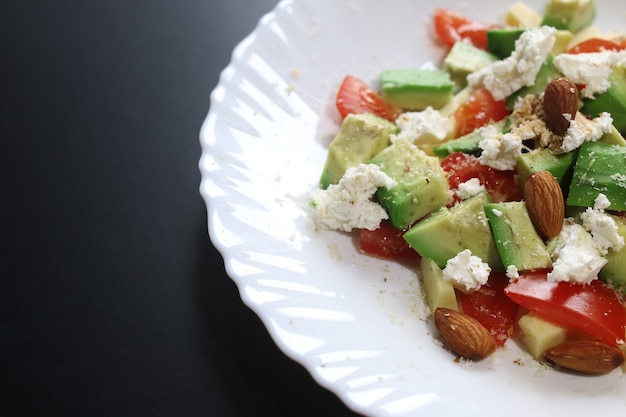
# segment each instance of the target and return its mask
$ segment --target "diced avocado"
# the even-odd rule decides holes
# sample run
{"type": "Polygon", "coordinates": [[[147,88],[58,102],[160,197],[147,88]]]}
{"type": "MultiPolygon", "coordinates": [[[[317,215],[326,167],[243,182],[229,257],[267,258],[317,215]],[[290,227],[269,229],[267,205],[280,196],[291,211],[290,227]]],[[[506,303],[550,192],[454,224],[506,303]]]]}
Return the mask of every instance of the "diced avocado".
{"type": "Polygon", "coordinates": [[[339,131],[330,143],[324,168],[319,182],[324,189],[331,184],[336,183],[343,175],[348,168],[367,162],[374,156],[390,144],[390,135],[398,131],[397,126],[392,122],[369,113],[362,114],[350,114],[345,118],[339,131]]]}
{"type": "Polygon", "coordinates": [[[490,202],[489,194],[484,191],[449,208],[443,207],[432,213],[417,223],[404,234],[404,239],[424,258],[434,261],[441,269],[445,268],[447,261],[466,249],[470,249],[473,255],[478,256],[494,270],[502,270],[502,264],[499,257],[493,236],[483,208],[484,204],[490,202]]]}
{"type": "Polygon", "coordinates": [[[596,4],[595,0],[548,0],[543,16],[542,25],[546,25],[561,29],[568,30],[574,33],[578,32],[592,23],[596,14],[596,4]]]}
{"type": "Polygon", "coordinates": [[[443,279],[443,275],[442,270],[438,267],[436,263],[428,259],[424,258],[420,261],[419,269],[425,295],[426,302],[431,314],[434,313],[435,309],[440,307],[447,308],[458,311],[458,304],[456,296],[456,291],[450,282],[443,279]]]}
{"type": "Polygon", "coordinates": [[[607,144],[611,145],[626,146],[626,141],[622,135],[613,124],[611,132],[603,135],[598,141],[598,142],[607,144]]]}
{"type": "MultiPolygon", "coordinates": [[[[619,251],[615,251],[610,249],[606,256],[608,262],[602,269],[599,274],[600,279],[608,283],[626,295],[626,249],[623,248],[619,251]]],[[[626,239],[626,218],[611,215],[617,226],[619,235],[626,239]]]]}
{"type": "MultiPolygon", "coordinates": [[[[468,154],[479,155],[482,151],[479,145],[483,137],[479,131],[475,130],[467,134],[444,143],[434,148],[433,147],[433,152],[436,156],[444,158],[454,152],[462,152],[468,154]]],[[[510,119],[508,117],[500,121],[493,123],[497,129],[503,132],[507,130],[510,126],[510,119]]]]}
{"type": "Polygon", "coordinates": [[[552,50],[552,54],[557,55],[566,52],[569,48],[571,42],[574,37],[574,35],[571,31],[567,30],[557,30],[555,34],[555,43],[552,50]]]}
{"type": "Polygon", "coordinates": [[[550,348],[566,341],[568,336],[568,329],[559,325],[546,321],[535,313],[531,312],[521,317],[518,321],[521,339],[531,355],[537,359],[542,359],[545,351],[550,348]]]}
{"type": "Polygon", "coordinates": [[[523,187],[529,175],[534,172],[539,171],[549,171],[556,178],[565,194],[566,194],[570,183],[573,169],[579,151],[575,150],[567,153],[557,154],[553,154],[549,149],[543,148],[538,148],[523,154],[518,158],[517,171],[519,184],[523,187]]]}
{"type": "Polygon", "coordinates": [[[522,2],[516,2],[511,5],[507,9],[504,17],[504,21],[507,26],[526,28],[538,27],[541,23],[542,19],[541,15],[522,2]]]}
{"type": "Polygon", "coordinates": [[[547,268],[552,265],[551,257],[542,239],[536,231],[528,212],[524,201],[511,201],[513,202],[490,203],[485,205],[484,209],[489,221],[500,257],[505,268],[514,265],[518,271],[526,271],[547,268]]]}
{"type": "Polygon", "coordinates": [[[476,47],[466,42],[459,41],[455,43],[443,60],[444,68],[450,75],[451,80],[455,83],[455,91],[458,91],[467,86],[467,75],[480,69],[496,61],[498,57],[482,49],[476,47]]]}
{"type": "Polygon", "coordinates": [[[513,27],[492,29],[487,30],[487,45],[490,52],[501,59],[508,58],[515,49],[515,42],[526,30],[525,28],[513,27]]]}
{"type": "Polygon", "coordinates": [[[449,202],[450,196],[446,173],[442,169],[438,158],[427,154],[422,150],[407,140],[403,139],[396,141],[373,157],[370,162],[377,165],[390,177],[398,183],[392,189],[379,188],[376,194],[378,201],[386,210],[389,215],[391,223],[399,229],[405,229],[419,219],[449,202]]]}
{"type": "Polygon", "coordinates": [[[581,112],[593,118],[597,116],[602,112],[609,112],[613,119],[613,123],[617,130],[626,134],[626,65],[616,65],[609,77],[610,86],[607,91],[596,95],[594,99],[585,99],[581,112]]]}
{"type": "Polygon", "coordinates": [[[543,92],[548,84],[553,80],[563,76],[561,72],[556,67],[553,62],[554,60],[554,54],[551,54],[542,65],[536,77],[534,85],[523,87],[519,90],[511,95],[506,100],[506,105],[509,110],[513,109],[518,98],[520,97],[524,97],[529,94],[539,95],[543,92]]]}
{"type": "Polygon", "coordinates": [[[454,84],[449,75],[446,71],[438,69],[403,68],[401,69],[392,69],[383,71],[380,76],[381,92],[383,99],[390,103],[405,109],[416,110],[422,110],[430,106],[436,109],[443,107],[452,98],[454,86],[454,84]]]}
{"type": "Polygon", "coordinates": [[[626,211],[626,147],[598,142],[586,142],[580,147],[577,159],[575,164],[566,204],[581,207],[593,207],[595,200],[600,193],[604,194],[610,202],[609,210],[626,211]]]}

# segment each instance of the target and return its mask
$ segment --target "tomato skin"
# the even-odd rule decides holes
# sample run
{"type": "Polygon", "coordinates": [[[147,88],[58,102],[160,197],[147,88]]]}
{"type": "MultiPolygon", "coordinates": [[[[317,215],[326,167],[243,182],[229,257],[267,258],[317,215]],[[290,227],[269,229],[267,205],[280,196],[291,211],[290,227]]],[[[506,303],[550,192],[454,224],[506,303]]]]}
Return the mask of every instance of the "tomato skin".
{"type": "Polygon", "coordinates": [[[372,231],[365,229],[359,229],[359,248],[361,252],[371,255],[387,259],[406,260],[420,260],[421,256],[410,246],[403,237],[405,230],[399,229],[393,226],[387,221],[383,220],[378,229],[372,231]]]}
{"type": "Polygon", "coordinates": [[[514,327],[519,309],[519,305],[506,295],[504,291],[509,282],[508,278],[505,274],[500,272],[491,274],[487,283],[477,290],[470,293],[459,293],[459,299],[464,313],[478,320],[484,327],[488,329],[495,340],[498,346],[503,346],[513,332],[514,327]]]}
{"type": "MultiPolygon", "coordinates": [[[[514,201],[522,199],[522,191],[517,180],[515,171],[499,171],[486,165],[481,164],[478,157],[460,152],[456,152],[449,155],[441,161],[441,165],[443,169],[448,175],[448,183],[452,191],[458,189],[459,184],[467,181],[472,178],[477,178],[489,193],[493,202],[514,201]]],[[[455,202],[459,201],[459,197],[455,195],[455,202]]]]}
{"type": "Polygon", "coordinates": [[[468,41],[477,47],[486,50],[488,49],[487,40],[487,30],[499,26],[497,25],[489,25],[466,17],[444,8],[439,8],[434,11],[433,17],[434,31],[438,39],[450,49],[457,41],[468,41]]]}
{"type": "Polygon", "coordinates": [[[626,45],[622,42],[620,43],[610,40],[599,38],[590,38],[574,46],[566,52],[570,54],[591,53],[600,52],[610,50],[617,51],[625,49],[626,45]]]}
{"type": "Polygon", "coordinates": [[[497,122],[507,117],[510,113],[504,100],[495,100],[490,91],[485,88],[478,88],[472,92],[468,100],[464,103],[455,111],[454,116],[456,124],[456,136],[459,137],[467,134],[491,122],[497,122]]]}
{"type": "Polygon", "coordinates": [[[514,301],[523,307],[538,314],[547,320],[585,333],[607,343],[616,345],[625,338],[626,310],[620,298],[614,290],[599,280],[595,280],[588,284],[580,284],[564,282],[552,282],[547,280],[547,271],[535,271],[522,274],[518,279],[510,283],[505,289],[505,293],[514,301]]]}
{"type": "Polygon", "coordinates": [[[336,96],[335,104],[343,120],[349,114],[360,114],[369,112],[391,121],[394,122],[401,112],[401,109],[384,101],[381,95],[376,92],[364,81],[352,75],[346,75],[342,81],[336,96]]]}

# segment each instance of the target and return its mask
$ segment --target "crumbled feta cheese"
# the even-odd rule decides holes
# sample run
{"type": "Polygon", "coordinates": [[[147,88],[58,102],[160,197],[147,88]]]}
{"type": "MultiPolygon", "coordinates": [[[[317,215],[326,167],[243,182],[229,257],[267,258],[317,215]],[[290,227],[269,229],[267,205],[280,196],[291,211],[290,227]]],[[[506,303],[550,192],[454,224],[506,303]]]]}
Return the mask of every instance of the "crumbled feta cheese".
{"type": "Polygon", "coordinates": [[[510,279],[508,280],[513,281],[519,278],[520,276],[519,272],[516,266],[514,265],[509,265],[506,270],[506,276],[510,279]]]}
{"type": "Polygon", "coordinates": [[[598,140],[605,134],[611,133],[613,120],[610,114],[606,112],[601,113],[599,116],[593,119],[589,119],[579,112],[572,121],[570,119],[570,125],[563,138],[560,151],[566,153],[578,148],[585,142],[593,142],[598,140]]]}
{"type": "Polygon", "coordinates": [[[317,190],[313,192],[311,199],[315,213],[315,220],[318,226],[330,230],[350,231],[354,228],[363,228],[371,230],[377,229],[381,221],[388,218],[386,211],[377,203],[370,199],[379,187],[393,188],[398,184],[383,172],[376,164],[361,164],[357,166],[349,168],[337,184],[332,184],[325,190],[317,190]]]}
{"type": "Polygon", "coordinates": [[[547,274],[548,281],[562,281],[578,283],[588,283],[596,279],[600,270],[607,262],[600,252],[591,234],[587,232],[583,226],[572,221],[566,221],[559,235],[549,241],[548,245],[551,249],[551,255],[553,262],[553,270],[547,274]]]}
{"type": "Polygon", "coordinates": [[[610,87],[609,77],[615,66],[620,65],[625,65],[626,61],[626,51],[619,51],[608,50],[599,52],[572,54],[565,53],[557,55],[554,60],[555,67],[565,76],[577,84],[584,84],[585,88],[581,90],[582,96],[586,98],[592,98],[597,94],[604,92],[610,87]]]}
{"type": "Polygon", "coordinates": [[[555,42],[556,29],[548,26],[528,29],[519,37],[515,44],[515,49],[509,57],[495,62],[468,75],[467,79],[470,86],[475,87],[481,85],[488,89],[496,100],[501,100],[523,87],[533,85],[540,68],[551,51],[555,42]]]}
{"type": "Polygon", "coordinates": [[[479,178],[471,178],[469,180],[459,184],[456,193],[461,199],[467,199],[479,193],[486,189],[480,182],[479,178]]]}
{"type": "Polygon", "coordinates": [[[452,122],[450,118],[442,115],[439,111],[429,107],[421,111],[415,111],[402,113],[396,120],[396,124],[400,130],[398,134],[391,134],[389,139],[393,142],[400,139],[406,139],[419,146],[420,142],[442,141],[448,136],[448,132],[452,130],[450,126],[452,122]]]}
{"type": "Polygon", "coordinates": [[[624,247],[624,239],[618,232],[617,224],[613,218],[606,214],[604,210],[609,207],[610,203],[607,197],[601,193],[597,197],[593,208],[587,208],[580,216],[583,223],[583,227],[591,234],[597,247],[602,255],[607,255],[609,248],[618,251],[624,247]]]}
{"type": "Polygon", "coordinates": [[[483,150],[479,158],[481,163],[498,170],[511,170],[516,168],[517,160],[522,153],[523,145],[522,141],[529,138],[520,135],[513,131],[505,133],[500,132],[494,125],[490,124],[479,128],[479,134],[483,137],[478,146],[483,150]]]}
{"type": "Polygon", "coordinates": [[[483,262],[481,258],[473,255],[470,249],[465,249],[449,260],[443,270],[443,278],[448,281],[454,286],[465,292],[470,292],[478,289],[487,282],[491,269],[487,263],[483,262]]]}

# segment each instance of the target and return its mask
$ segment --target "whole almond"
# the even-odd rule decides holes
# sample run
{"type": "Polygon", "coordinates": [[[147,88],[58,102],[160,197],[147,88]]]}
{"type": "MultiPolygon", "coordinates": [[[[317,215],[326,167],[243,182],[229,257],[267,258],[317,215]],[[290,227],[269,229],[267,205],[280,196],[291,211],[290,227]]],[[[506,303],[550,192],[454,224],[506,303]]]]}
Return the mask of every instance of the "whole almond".
{"type": "Polygon", "coordinates": [[[622,365],[625,359],[624,354],[619,347],[595,340],[582,339],[578,340],[567,341],[548,349],[544,353],[544,357],[561,367],[580,372],[590,374],[601,374],[606,373],[622,365]]]}
{"type": "Polygon", "coordinates": [[[561,231],[565,214],[565,204],[562,190],[556,178],[548,171],[537,171],[530,174],[524,185],[524,197],[529,215],[533,223],[539,232],[548,239],[557,236],[561,231]]]}
{"type": "Polygon", "coordinates": [[[496,347],[495,340],[486,328],[480,324],[477,320],[472,317],[451,309],[439,307],[435,310],[434,315],[435,325],[444,344],[452,351],[462,357],[472,360],[477,360],[485,358],[495,351],[496,347]]]}
{"type": "Polygon", "coordinates": [[[566,132],[570,125],[570,121],[575,118],[578,108],[579,103],[578,90],[575,84],[570,80],[566,78],[558,78],[550,82],[545,88],[543,100],[544,113],[545,117],[544,120],[547,127],[556,135],[563,136],[566,132]]]}

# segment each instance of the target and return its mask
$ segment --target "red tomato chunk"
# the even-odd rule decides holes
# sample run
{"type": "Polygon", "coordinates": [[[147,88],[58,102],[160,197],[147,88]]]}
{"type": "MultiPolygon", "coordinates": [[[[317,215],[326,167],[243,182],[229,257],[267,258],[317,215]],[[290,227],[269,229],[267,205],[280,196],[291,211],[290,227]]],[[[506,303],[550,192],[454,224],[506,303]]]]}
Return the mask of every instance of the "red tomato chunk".
{"type": "Polygon", "coordinates": [[[626,312],[622,301],[614,290],[599,280],[595,280],[588,284],[580,284],[564,282],[554,282],[548,281],[546,271],[524,273],[516,280],[506,287],[505,292],[511,299],[523,307],[538,314],[547,320],[569,328],[581,331],[606,343],[617,344],[625,339],[626,312]]]}

